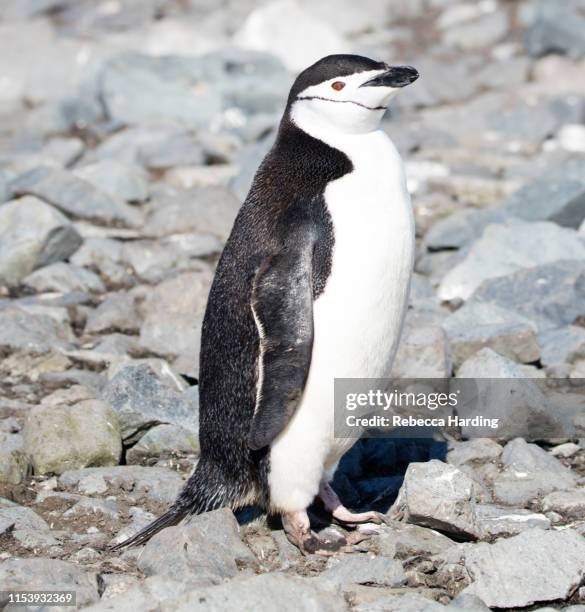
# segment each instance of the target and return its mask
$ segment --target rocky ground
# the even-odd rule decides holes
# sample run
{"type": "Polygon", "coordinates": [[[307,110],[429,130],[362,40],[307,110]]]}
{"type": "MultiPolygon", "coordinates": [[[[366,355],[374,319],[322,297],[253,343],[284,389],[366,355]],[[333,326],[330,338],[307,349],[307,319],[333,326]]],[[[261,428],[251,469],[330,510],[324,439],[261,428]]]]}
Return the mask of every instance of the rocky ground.
{"type": "MultiPolygon", "coordinates": [[[[197,363],[201,320],[214,265],[256,167],[270,145],[294,73],[327,52],[352,51],[416,66],[423,77],[397,98],[383,125],[405,157],[417,223],[418,253],[407,326],[393,375],[408,377],[502,377],[518,379],[520,395],[537,379],[571,379],[576,387],[585,376],[585,7],[583,0],[548,1],[374,0],[276,0],[260,6],[249,0],[216,3],[199,0],[3,0],[0,11],[0,589],[75,589],[78,606],[91,610],[294,610],[417,611],[509,609],[585,610],[585,428],[585,410],[573,418],[570,436],[531,443],[521,438],[506,441],[361,440],[343,461],[334,483],[346,503],[355,508],[373,507],[396,517],[355,554],[325,558],[299,555],[275,522],[253,512],[216,511],[160,533],[147,546],[112,555],[107,548],[147,523],[172,501],[198,458],[197,363]]],[[[323,522],[332,538],[342,531],[323,522]]]]}

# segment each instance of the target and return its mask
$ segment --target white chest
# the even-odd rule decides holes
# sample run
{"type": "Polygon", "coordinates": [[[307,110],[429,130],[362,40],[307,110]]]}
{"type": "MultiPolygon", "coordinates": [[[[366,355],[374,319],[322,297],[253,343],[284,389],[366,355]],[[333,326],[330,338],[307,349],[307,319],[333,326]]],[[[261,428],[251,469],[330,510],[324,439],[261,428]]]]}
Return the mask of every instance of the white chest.
{"type": "Polygon", "coordinates": [[[332,144],[347,153],[355,170],[327,186],[325,198],[334,229],[334,242],[331,273],[323,294],[314,304],[315,346],[313,358],[320,362],[319,347],[329,354],[329,363],[336,377],[368,377],[387,376],[399,337],[408,294],[414,250],[413,218],[401,160],[394,146],[383,132],[378,131],[363,135],[345,136],[332,144]]]}

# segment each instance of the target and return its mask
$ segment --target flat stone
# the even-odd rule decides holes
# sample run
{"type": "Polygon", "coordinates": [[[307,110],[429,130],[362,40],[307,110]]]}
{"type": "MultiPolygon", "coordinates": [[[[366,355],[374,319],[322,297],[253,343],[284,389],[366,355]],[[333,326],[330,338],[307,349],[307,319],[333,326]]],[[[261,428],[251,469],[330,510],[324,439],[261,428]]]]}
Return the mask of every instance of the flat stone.
{"type": "Polygon", "coordinates": [[[94,220],[104,223],[118,223],[130,226],[137,226],[142,224],[142,215],[138,209],[133,208],[120,199],[112,197],[88,182],[75,175],[62,170],[46,167],[39,167],[20,176],[11,183],[11,188],[16,195],[33,195],[45,201],[66,213],[80,219],[94,220]]]}
{"type": "Polygon", "coordinates": [[[395,523],[388,528],[384,528],[376,538],[376,547],[380,555],[403,560],[420,556],[433,556],[456,544],[451,539],[432,529],[412,524],[395,523]]]}
{"type": "Polygon", "coordinates": [[[27,476],[29,465],[29,461],[24,451],[24,442],[22,436],[16,433],[0,432],[0,483],[20,484],[27,476]]]}
{"type": "Polygon", "coordinates": [[[394,378],[405,378],[409,379],[422,378],[426,379],[433,378],[444,378],[450,376],[452,368],[450,348],[443,330],[438,326],[427,326],[425,327],[407,327],[404,331],[394,362],[390,376],[394,378]]]}
{"type": "Polygon", "coordinates": [[[241,202],[227,189],[220,187],[199,187],[164,198],[153,207],[147,218],[143,230],[146,235],[158,237],[195,232],[212,234],[225,241],[229,235],[241,202]]]}
{"type": "Polygon", "coordinates": [[[507,537],[518,534],[529,529],[549,529],[551,526],[551,521],[542,514],[525,509],[504,507],[488,504],[478,504],[476,507],[476,522],[482,535],[482,539],[489,539],[499,537],[507,537]]]}
{"type": "Polygon", "coordinates": [[[568,362],[572,354],[585,346],[585,328],[570,325],[554,329],[550,329],[539,333],[538,340],[541,350],[541,363],[545,366],[551,366],[568,362]]]}
{"type": "Polygon", "coordinates": [[[127,451],[126,456],[126,460],[128,464],[133,464],[140,463],[149,458],[171,455],[178,453],[182,454],[199,455],[200,449],[199,440],[196,434],[179,426],[170,424],[163,424],[151,428],[142,436],[138,442],[127,451]]]}
{"type": "Polygon", "coordinates": [[[133,500],[139,500],[142,496],[152,500],[169,504],[174,501],[183,485],[183,480],[177,472],[165,468],[134,466],[116,466],[114,467],[88,468],[65,471],[59,478],[59,483],[65,487],[77,487],[82,480],[91,475],[102,477],[111,489],[123,489],[133,500]]]}
{"type": "Polygon", "coordinates": [[[26,197],[3,204],[0,208],[0,233],[2,237],[0,244],[0,283],[11,286],[16,285],[26,276],[38,268],[65,259],[74,253],[81,244],[81,238],[64,215],[49,205],[34,197],[26,197]]]}
{"type": "Polygon", "coordinates": [[[561,464],[558,460],[535,444],[530,444],[518,437],[506,445],[501,458],[504,468],[502,472],[494,479],[493,486],[494,496],[504,504],[523,506],[536,499],[554,491],[573,489],[577,483],[577,477],[572,471],[561,464]]]}
{"type": "Polygon", "coordinates": [[[382,592],[382,589],[375,589],[376,592],[371,595],[378,595],[374,597],[369,596],[366,601],[360,603],[352,609],[358,612],[445,612],[449,609],[426,596],[416,593],[410,593],[406,591],[399,593],[390,594],[382,592]]]}
{"type": "Polygon", "coordinates": [[[373,557],[365,555],[349,556],[331,559],[328,563],[324,571],[320,574],[319,579],[333,584],[345,589],[353,584],[367,584],[392,587],[404,585],[406,581],[406,576],[400,562],[386,557],[373,557]]]}
{"type": "Polygon", "coordinates": [[[86,400],[71,406],[58,406],[49,408],[44,406],[35,406],[27,417],[24,432],[26,452],[31,456],[35,474],[43,474],[52,473],[61,474],[67,470],[89,466],[116,465],[120,459],[122,447],[120,429],[116,413],[107,405],[97,400],[86,400]]]}
{"type": "Polygon", "coordinates": [[[183,525],[165,529],[154,536],[147,544],[138,561],[139,567],[147,576],[156,575],[163,575],[189,582],[197,586],[221,583],[224,579],[234,577],[238,571],[237,562],[252,562],[256,559],[253,554],[241,541],[237,522],[232,512],[226,508],[194,517],[183,525]]]}
{"type": "Polygon", "coordinates": [[[76,606],[83,607],[99,600],[97,577],[95,573],[88,572],[76,565],[59,560],[39,558],[19,559],[14,558],[0,563],[0,582],[5,590],[13,590],[17,591],[28,590],[38,591],[43,590],[52,590],[75,591],[76,606]]]}
{"type": "Polygon", "coordinates": [[[557,491],[550,493],[543,498],[542,503],[542,509],[546,512],[557,512],[568,518],[575,519],[581,519],[585,518],[585,489],[580,488],[568,491],[557,491]]]}
{"type": "Polygon", "coordinates": [[[105,516],[112,519],[116,519],[120,517],[120,511],[117,503],[113,500],[108,500],[89,498],[83,498],[66,511],[63,516],[67,517],[84,516],[95,514],[105,516]]]}
{"type": "Polygon", "coordinates": [[[199,273],[185,273],[158,285],[147,297],[143,304],[144,322],[141,328],[140,341],[142,347],[158,355],[162,355],[171,361],[177,371],[198,378],[199,353],[201,337],[201,327],[208,294],[211,283],[211,273],[203,271],[199,273]]]}
{"type": "Polygon", "coordinates": [[[458,466],[467,465],[479,465],[488,462],[494,462],[498,460],[503,451],[503,447],[495,441],[487,438],[478,438],[460,442],[456,441],[450,442],[446,460],[450,464],[458,466]]]}
{"type": "Polygon", "coordinates": [[[237,47],[273,53],[293,72],[298,72],[322,57],[334,53],[345,53],[348,49],[348,45],[340,34],[329,23],[308,15],[299,3],[288,0],[277,0],[256,8],[250,13],[235,35],[234,40],[237,47]],[[295,34],[302,30],[305,34],[302,43],[295,34]]]}
{"type": "Polygon", "coordinates": [[[475,292],[469,302],[490,303],[515,312],[534,322],[538,327],[539,332],[572,324],[585,315],[585,263],[580,259],[570,261],[560,261],[518,271],[510,275],[486,280],[475,292]]]}
{"type": "Polygon", "coordinates": [[[126,442],[132,442],[140,438],[152,427],[163,424],[171,424],[182,427],[194,435],[198,435],[198,397],[196,388],[179,394],[175,387],[158,377],[153,369],[147,364],[123,367],[109,382],[102,393],[102,399],[116,411],[121,425],[122,435],[126,442]]]}
{"type": "Polygon", "coordinates": [[[116,331],[129,333],[136,332],[140,329],[140,317],[136,307],[134,298],[127,292],[121,291],[116,293],[110,294],[105,298],[97,308],[89,313],[85,329],[85,333],[99,333],[116,331]]]}
{"type": "Polygon", "coordinates": [[[574,530],[552,531],[533,529],[524,532],[512,538],[501,540],[493,544],[477,544],[469,548],[465,553],[465,567],[473,582],[462,592],[478,595],[489,607],[504,608],[520,608],[540,602],[563,600],[570,596],[585,575],[585,541],[574,530]]]}
{"type": "Polygon", "coordinates": [[[427,463],[411,463],[406,472],[403,485],[396,501],[392,508],[392,512],[400,512],[406,522],[428,527],[449,533],[475,538],[478,534],[474,513],[474,500],[476,492],[476,485],[467,475],[455,467],[436,460],[432,460],[427,463]]]}
{"type": "Polygon", "coordinates": [[[480,239],[473,244],[465,259],[445,276],[439,287],[438,294],[442,300],[467,299],[486,280],[509,275],[523,268],[531,268],[536,266],[561,260],[585,260],[585,244],[578,237],[577,233],[548,222],[527,223],[519,222],[511,222],[506,224],[488,226],[480,239]]]}
{"type": "Polygon", "coordinates": [[[73,264],[97,270],[102,278],[112,284],[120,285],[129,283],[131,276],[126,267],[123,261],[122,252],[123,247],[120,241],[108,238],[87,238],[81,247],[70,260],[73,264]]]}
{"type": "Polygon", "coordinates": [[[136,165],[127,164],[111,159],[105,159],[97,162],[76,168],[75,174],[100,190],[115,198],[121,198],[127,202],[143,202],[149,198],[149,190],[147,176],[143,169],[136,165]]]}
{"type": "Polygon", "coordinates": [[[25,351],[36,354],[42,354],[57,350],[65,350],[69,348],[74,338],[70,327],[65,323],[60,323],[47,314],[31,314],[19,308],[10,307],[0,311],[0,347],[14,351],[25,351]]]}
{"type": "Polygon", "coordinates": [[[577,229],[585,218],[585,180],[567,179],[559,178],[555,179],[554,175],[539,179],[530,183],[512,195],[502,206],[506,213],[518,218],[528,221],[551,221],[565,227],[577,229]]]}
{"type": "Polygon", "coordinates": [[[98,603],[86,608],[88,612],[134,612],[138,609],[145,611],[153,611],[171,601],[192,590],[192,585],[166,576],[151,576],[143,580],[138,580],[134,575],[104,574],[102,578],[106,587],[101,599],[98,603]]]}
{"type": "Polygon", "coordinates": [[[275,572],[255,576],[247,579],[231,581],[225,584],[203,589],[197,589],[166,604],[166,609],[170,612],[213,612],[232,609],[251,610],[255,612],[269,612],[273,610],[276,601],[281,612],[313,612],[317,609],[321,612],[343,612],[349,609],[342,595],[323,584],[310,579],[275,572]]]}
{"type": "Polygon", "coordinates": [[[126,129],[115,134],[100,144],[93,152],[94,157],[105,162],[114,159],[122,163],[142,166],[148,169],[161,171],[182,164],[186,164],[198,166],[205,162],[205,156],[201,145],[192,133],[187,132],[184,127],[168,124],[147,124],[126,129]]]}
{"type": "Polygon", "coordinates": [[[492,304],[468,303],[446,318],[441,324],[447,335],[450,344],[454,364],[457,369],[468,358],[483,348],[488,347],[500,354],[520,363],[530,363],[538,360],[540,356],[539,345],[537,341],[535,324],[521,315],[492,304]]]}
{"type": "MultiPolygon", "coordinates": [[[[58,543],[54,535],[51,531],[48,524],[37,514],[33,510],[29,508],[17,505],[3,506],[0,505],[0,535],[7,532],[21,544],[27,548],[32,548],[40,546],[52,546],[58,543]]],[[[2,572],[0,568],[0,577],[2,572]]]]}
{"type": "Polygon", "coordinates": [[[105,288],[100,278],[94,273],[81,267],[62,262],[58,262],[37,270],[22,279],[22,284],[33,289],[38,293],[51,291],[64,293],[75,292],[104,292],[105,288]]]}
{"type": "Polygon", "coordinates": [[[444,37],[446,43],[465,50],[472,50],[493,45],[506,35],[509,27],[508,16],[504,11],[497,11],[482,16],[476,20],[463,23],[464,24],[454,26],[447,30],[444,37]]]}
{"type": "Polygon", "coordinates": [[[562,5],[545,5],[537,12],[537,17],[526,32],[525,45],[527,50],[530,55],[537,57],[550,53],[561,53],[573,58],[579,58],[585,56],[585,37],[583,33],[585,26],[585,18],[578,13],[562,5]]]}
{"type": "MultiPolygon", "coordinates": [[[[542,390],[532,378],[536,377],[531,371],[526,372],[519,365],[489,348],[484,348],[463,362],[457,373],[457,385],[461,392],[461,398],[458,403],[458,413],[467,417],[481,416],[487,419],[498,419],[497,429],[491,430],[482,427],[482,433],[508,439],[518,436],[530,436],[539,438],[556,435],[563,431],[563,424],[560,416],[550,409],[549,402],[542,390]]],[[[478,435],[478,427],[463,426],[461,431],[464,436],[478,435]]]]}

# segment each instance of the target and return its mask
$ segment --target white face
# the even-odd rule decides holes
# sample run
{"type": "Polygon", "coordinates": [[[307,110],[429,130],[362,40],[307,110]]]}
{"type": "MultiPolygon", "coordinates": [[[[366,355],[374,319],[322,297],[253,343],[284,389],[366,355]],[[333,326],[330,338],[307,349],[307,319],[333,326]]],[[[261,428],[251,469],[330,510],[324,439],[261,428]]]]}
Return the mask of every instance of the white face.
{"type": "Polygon", "coordinates": [[[309,87],[299,93],[292,107],[292,119],[302,129],[304,124],[318,125],[323,129],[350,134],[365,133],[376,130],[390,100],[400,88],[387,86],[361,86],[368,81],[385,73],[385,70],[370,70],[342,77],[337,77],[309,87]]]}

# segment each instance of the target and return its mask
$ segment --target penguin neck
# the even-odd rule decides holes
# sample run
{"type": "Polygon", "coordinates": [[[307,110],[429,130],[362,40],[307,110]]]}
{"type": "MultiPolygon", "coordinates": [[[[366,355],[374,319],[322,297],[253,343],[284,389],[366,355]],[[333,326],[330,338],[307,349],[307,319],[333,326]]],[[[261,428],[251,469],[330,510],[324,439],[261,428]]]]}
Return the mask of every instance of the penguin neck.
{"type": "Polygon", "coordinates": [[[290,108],[288,112],[289,121],[297,128],[303,132],[347,154],[354,146],[358,146],[365,141],[371,138],[373,134],[380,132],[379,123],[384,111],[373,111],[365,110],[360,120],[348,125],[341,127],[332,120],[328,119],[322,112],[317,112],[311,104],[303,104],[295,103],[290,108]]]}

